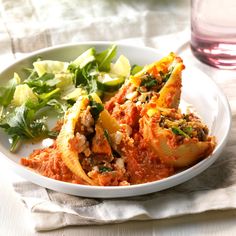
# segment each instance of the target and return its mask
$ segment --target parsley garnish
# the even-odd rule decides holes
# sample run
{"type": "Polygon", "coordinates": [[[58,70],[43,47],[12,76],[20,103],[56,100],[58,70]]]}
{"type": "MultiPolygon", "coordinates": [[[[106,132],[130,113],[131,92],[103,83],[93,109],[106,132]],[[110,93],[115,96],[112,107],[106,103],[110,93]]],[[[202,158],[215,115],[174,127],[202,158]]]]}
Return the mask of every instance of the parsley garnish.
{"type": "Polygon", "coordinates": [[[158,84],[157,80],[153,77],[151,75],[147,74],[146,76],[142,81],[140,85],[141,86],[143,86],[147,88],[148,89],[149,89],[157,85],[158,84]]]}
{"type": "Polygon", "coordinates": [[[184,138],[189,138],[189,135],[187,134],[179,128],[177,127],[172,127],[171,129],[174,134],[176,135],[180,135],[186,137],[184,138]]]}
{"type": "Polygon", "coordinates": [[[98,168],[100,169],[99,170],[101,173],[108,172],[112,171],[112,168],[107,167],[103,166],[98,168]]]}
{"type": "Polygon", "coordinates": [[[97,102],[93,100],[91,96],[89,96],[89,106],[91,107],[90,112],[92,115],[95,121],[98,119],[100,112],[102,112],[104,110],[104,106],[100,103],[97,102]]]}

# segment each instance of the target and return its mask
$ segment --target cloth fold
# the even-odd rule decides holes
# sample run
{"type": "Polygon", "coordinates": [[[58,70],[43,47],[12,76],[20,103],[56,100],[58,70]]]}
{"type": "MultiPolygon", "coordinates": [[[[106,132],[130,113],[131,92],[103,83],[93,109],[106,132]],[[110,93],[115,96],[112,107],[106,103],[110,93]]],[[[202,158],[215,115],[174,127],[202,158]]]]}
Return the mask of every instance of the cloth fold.
{"type": "MultiPolygon", "coordinates": [[[[170,0],[149,1],[135,0],[128,1],[124,0],[115,1],[103,0],[99,1],[93,0],[68,1],[62,0],[42,1],[32,0],[0,0],[0,68],[2,69],[13,61],[35,50],[53,45],[73,42],[81,42],[88,40],[119,41],[134,45],[143,45],[153,47],[159,50],[164,54],[174,51],[184,56],[185,63],[195,62],[193,57],[190,53],[188,42],[190,37],[189,22],[189,0],[174,1],[170,0]]],[[[227,94],[229,99],[233,114],[232,131],[228,144],[219,158],[212,166],[198,176],[178,186],[157,193],[129,198],[115,199],[93,199],[78,197],[56,192],[33,184],[27,181],[18,181],[13,183],[13,187],[30,212],[29,218],[32,218],[37,231],[51,230],[71,225],[82,225],[119,223],[131,220],[139,220],[160,219],[188,214],[193,214],[211,210],[236,208],[236,148],[235,144],[236,136],[236,114],[235,75],[222,80],[226,72],[214,71],[202,65],[200,67],[216,80],[227,94]]]]}

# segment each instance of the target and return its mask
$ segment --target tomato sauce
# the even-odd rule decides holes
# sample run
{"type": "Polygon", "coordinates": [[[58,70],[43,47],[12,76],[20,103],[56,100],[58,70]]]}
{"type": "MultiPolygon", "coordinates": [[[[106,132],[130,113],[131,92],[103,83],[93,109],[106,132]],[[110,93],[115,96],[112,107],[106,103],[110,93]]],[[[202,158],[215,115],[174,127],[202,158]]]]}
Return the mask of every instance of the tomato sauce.
{"type": "Polygon", "coordinates": [[[127,150],[126,154],[127,158],[125,159],[126,163],[126,170],[129,177],[130,184],[139,184],[153,181],[162,179],[174,174],[174,169],[172,166],[164,165],[160,160],[156,154],[149,148],[146,141],[142,137],[138,132],[134,136],[134,143],[131,147],[126,147],[125,150],[127,150]]]}
{"type": "Polygon", "coordinates": [[[57,151],[56,144],[53,145],[47,148],[35,150],[29,157],[25,158],[21,158],[21,164],[35,170],[37,172],[44,176],[54,179],[66,182],[69,182],[79,184],[86,184],[83,180],[71,172],[64,163],[61,158],[61,154],[57,151]]]}

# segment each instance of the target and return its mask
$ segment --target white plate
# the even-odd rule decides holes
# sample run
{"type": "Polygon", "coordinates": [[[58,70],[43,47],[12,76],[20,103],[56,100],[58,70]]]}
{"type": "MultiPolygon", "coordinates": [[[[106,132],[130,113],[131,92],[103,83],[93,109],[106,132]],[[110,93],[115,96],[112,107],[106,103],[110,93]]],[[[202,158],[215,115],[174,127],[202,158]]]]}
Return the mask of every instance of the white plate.
{"type": "MultiPolygon", "coordinates": [[[[207,75],[195,68],[186,68],[183,75],[182,99],[188,103],[192,104],[195,108],[197,112],[210,129],[211,135],[215,135],[217,139],[217,145],[212,155],[193,166],[181,172],[162,180],[139,185],[112,187],[88,186],[68,183],[54,180],[40,175],[24,167],[19,164],[20,157],[28,155],[36,146],[27,144],[16,154],[10,153],[7,137],[2,131],[0,134],[0,150],[15,172],[30,181],[41,186],[61,192],[79,196],[103,198],[114,198],[140,195],[158,191],[172,187],[190,179],[199,174],[210,166],[219,156],[226,143],[231,124],[231,112],[226,98],[220,89],[216,85],[207,75]]],[[[64,45],[58,47],[54,47],[38,51],[25,58],[18,61],[6,69],[0,75],[1,83],[4,83],[13,76],[13,72],[18,72],[21,76],[25,76],[21,68],[32,67],[32,62],[40,56],[44,59],[48,59],[66,61],[70,61],[77,57],[80,53],[93,46],[99,51],[106,49],[113,42],[87,42],[87,43],[64,45]]],[[[144,65],[154,62],[162,57],[159,51],[149,48],[131,46],[122,44],[118,44],[118,54],[123,54],[127,56],[132,64],[144,65]]]]}

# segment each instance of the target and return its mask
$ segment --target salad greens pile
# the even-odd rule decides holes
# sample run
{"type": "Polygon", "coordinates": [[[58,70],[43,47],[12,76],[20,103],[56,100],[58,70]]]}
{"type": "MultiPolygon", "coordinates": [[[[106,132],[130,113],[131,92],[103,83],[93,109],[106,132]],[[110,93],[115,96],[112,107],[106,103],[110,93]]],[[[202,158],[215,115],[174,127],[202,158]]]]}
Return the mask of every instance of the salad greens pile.
{"type": "MultiPolygon", "coordinates": [[[[6,86],[0,87],[0,126],[9,135],[10,149],[13,153],[19,145],[21,140],[30,139],[36,139],[46,137],[56,137],[58,133],[51,131],[48,127],[48,122],[47,111],[54,110],[59,118],[63,116],[66,110],[77,100],[79,96],[96,92],[102,98],[104,94],[117,91],[132,72],[130,64],[127,58],[122,55],[113,64],[112,61],[116,56],[117,52],[117,46],[113,45],[103,51],[98,53],[93,47],[89,49],[80,55],[72,62],[65,62],[49,60],[38,60],[33,63],[33,68],[27,69],[28,77],[22,79],[16,72],[6,86]]],[[[96,104],[91,101],[92,106],[96,104]]],[[[101,109],[100,107],[95,109],[101,109]]]]}

